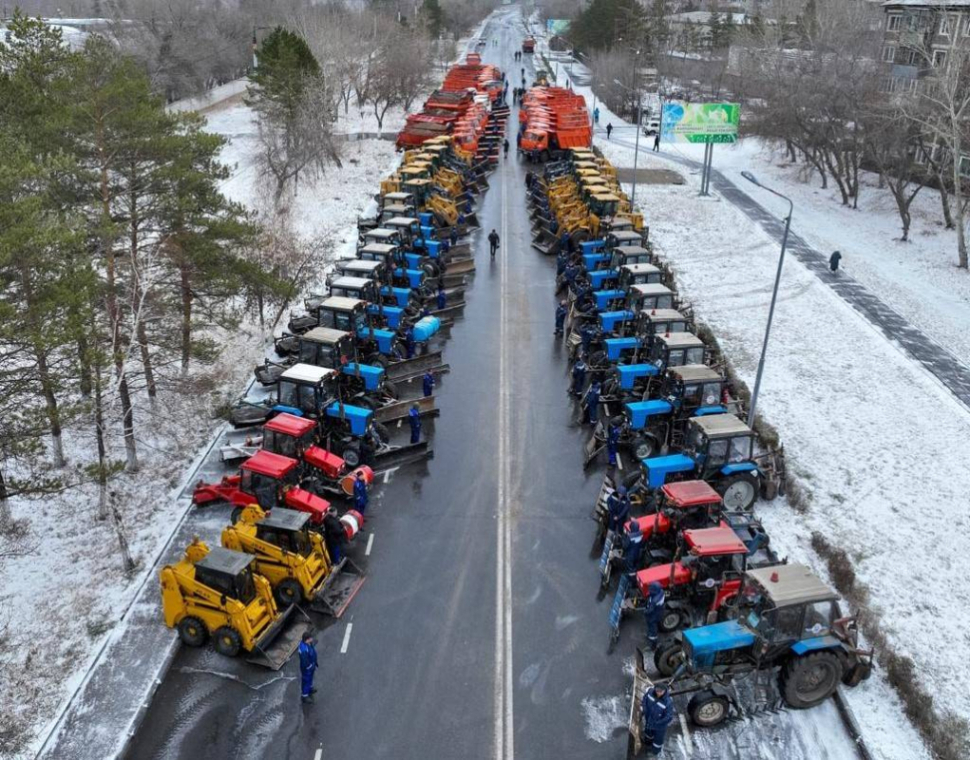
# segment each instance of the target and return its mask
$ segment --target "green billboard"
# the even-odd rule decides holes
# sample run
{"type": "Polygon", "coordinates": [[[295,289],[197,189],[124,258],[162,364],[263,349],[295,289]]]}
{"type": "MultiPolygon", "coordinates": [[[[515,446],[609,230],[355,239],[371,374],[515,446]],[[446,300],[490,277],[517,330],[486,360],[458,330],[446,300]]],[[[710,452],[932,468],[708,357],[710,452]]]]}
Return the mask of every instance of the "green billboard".
{"type": "Polygon", "coordinates": [[[662,113],[661,136],[662,141],[668,143],[734,143],[737,139],[741,105],[728,103],[692,103],[666,102],[663,107],[662,113]]]}

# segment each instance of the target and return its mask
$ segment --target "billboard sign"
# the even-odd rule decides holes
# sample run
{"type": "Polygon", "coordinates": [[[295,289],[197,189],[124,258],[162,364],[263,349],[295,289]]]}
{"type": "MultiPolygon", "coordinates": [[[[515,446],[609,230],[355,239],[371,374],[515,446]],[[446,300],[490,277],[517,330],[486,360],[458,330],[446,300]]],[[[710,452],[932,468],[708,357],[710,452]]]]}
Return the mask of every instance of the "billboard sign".
{"type": "Polygon", "coordinates": [[[740,105],[728,103],[692,103],[668,102],[663,105],[662,115],[661,138],[664,143],[736,143],[740,116],[740,105]]]}
{"type": "Polygon", "coordinates": [[[570,27],[570,19],[547,19],[546,25],[547,27],[547,32],[551,35],[563,35],[567,33],[570,27]]]}

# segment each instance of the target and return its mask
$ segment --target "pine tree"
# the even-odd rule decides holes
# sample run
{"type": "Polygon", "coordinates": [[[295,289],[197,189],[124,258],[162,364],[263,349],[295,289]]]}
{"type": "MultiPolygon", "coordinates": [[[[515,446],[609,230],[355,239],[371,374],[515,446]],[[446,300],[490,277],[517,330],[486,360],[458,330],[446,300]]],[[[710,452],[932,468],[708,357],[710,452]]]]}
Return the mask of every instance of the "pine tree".
{"type": "Polygon", "coordinates": [[[433,39],[438,39],[445,24],[445,14],[438,0],[423,0],[421,8],[422,15],[424,16],[426,26],[429,36],[433,39]]]}

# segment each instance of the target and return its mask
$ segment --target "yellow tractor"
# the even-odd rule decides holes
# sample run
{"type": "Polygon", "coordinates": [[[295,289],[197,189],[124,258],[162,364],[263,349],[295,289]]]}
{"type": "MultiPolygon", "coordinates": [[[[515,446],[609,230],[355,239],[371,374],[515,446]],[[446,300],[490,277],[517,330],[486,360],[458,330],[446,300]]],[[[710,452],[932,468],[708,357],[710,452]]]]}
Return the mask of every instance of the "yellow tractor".
{"type": "Polygon", "coordinates": [[[277,602],[282,607],[306,602],[312,610],[340,618],[366,578],[352,560],[345,557],[338,563],[332,563],[320,533],[308,529],[309,514],[284,508],[275,508],[268,514],[255,504],[243,508],[237,523],[227,526],[222,533],[221,543],[224,548],[254,556],[257,572],[268,580],[273,588],[277,602]]]}
{"type": "Polygon", "coordinates": [[[160,573],[162,604],[165,625],[176,629],[182,642],[188,646],[201,647],[210,639],[217,652],[231,658],[245,651],[250,662],[278,670],[296,649],[303,634],[310,626],[306,614],[293,605],[282,612],[277,607],[270,582],[256,571],[255,559],[250,555],[218,547],[210,548],[196,537],[179,562],[163,567],[160,573]]]}

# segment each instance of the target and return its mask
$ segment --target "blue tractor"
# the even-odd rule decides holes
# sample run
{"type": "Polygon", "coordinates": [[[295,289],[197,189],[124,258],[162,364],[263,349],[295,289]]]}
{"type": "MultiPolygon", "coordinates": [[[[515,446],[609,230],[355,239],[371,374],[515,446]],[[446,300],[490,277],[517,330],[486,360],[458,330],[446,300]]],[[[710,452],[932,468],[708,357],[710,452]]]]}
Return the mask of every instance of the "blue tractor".
{"type": "MultiPolygon", "coordinates": [[[[841,683],[852,688],[871,676],[873,652],[860,647],[855,619],[841,615],[837,594],[816,577],[808,566],[793,563],[747,570],[734,619],[681,631],[654,653],[654,663],[675,701],[690,696],[685,709],[695,727],[709,728],[760,709],[784,706],[794,709],[809,709],[831,697],[841,683]]],[[[655,684],[646,671],[643,650],[638,650],[634,681],[628,756],[636,756],[642,745],[642,695],[655,684]]]]}

